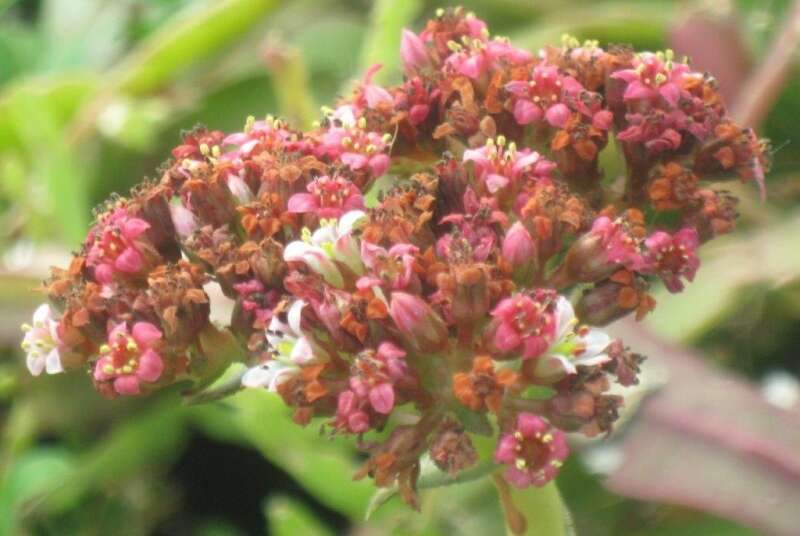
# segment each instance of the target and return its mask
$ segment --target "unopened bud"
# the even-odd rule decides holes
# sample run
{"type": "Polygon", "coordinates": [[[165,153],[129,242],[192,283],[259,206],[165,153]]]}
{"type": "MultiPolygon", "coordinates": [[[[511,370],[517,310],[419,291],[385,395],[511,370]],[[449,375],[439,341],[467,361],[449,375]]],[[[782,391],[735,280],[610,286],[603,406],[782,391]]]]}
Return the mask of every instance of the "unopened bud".
{"type": "Polygon", "coordinates": [[[448,335],[447,327],[437,313],[420,297],[402,292],[393,292],[391,296],[390,314],[395,324],[402,334],[408,338],[411,345],[420,351],[433,351],[441,349],[447,341],[448,335]]]}

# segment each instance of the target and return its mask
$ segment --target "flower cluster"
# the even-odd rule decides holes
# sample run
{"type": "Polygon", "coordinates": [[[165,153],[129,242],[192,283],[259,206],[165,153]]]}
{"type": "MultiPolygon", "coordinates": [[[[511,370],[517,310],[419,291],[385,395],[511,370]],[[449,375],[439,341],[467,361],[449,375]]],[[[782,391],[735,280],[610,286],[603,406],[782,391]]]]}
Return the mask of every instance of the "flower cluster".
{"type": "Polygon", "coordinates": [[[421,455],[453,475],[489,456],[473,447],[472,435],[493,430],[499,440],[492,461],[507,466],[506,479],[514,486],[541,486],[553,478],[569,452],[564,433],[608,434],[624,400],[608,392],[612,383],[634,385],[642,358],[599,328],[632,312],[639,318],[656,306],[648,287],[659,278],[670,292],[679,293],[699,269],[698,245],[734,228],[735,199],[711,185],[735,176],[763,187],[767,145],[728,118],[712,79],[667,53],[636,54],[625,48],[607,50],[571,39],[533,54],[490,35],[485,23],[460,8],[441,10],[420,34],[403,30],[401,52],[406,78],[396,87],[382,87],[372,81],[376,67],[308,132],[294,131],[278,118],[248,119],[242,131],[230,134],[198,128],[184,136],[157,182],[148,182],[101,208],[82,248],[68,269],[57,269],[45,286],[51,305],[38,309],[23,341],[32,374],[89,368],[97,389],[106,396],[137,395],[185,380],[204,385],[222,372],[213,341],[226,337],[239,347],[249,367],[241,384],[278,393],[301,425],[320,418],[330,433],[363,436],[386,430],[381,440],[358,441],[370,456],[358,476],[371,475],[379,486],[397,483],[405,500],[413,505],[421,455]],[[616,138],[626,169],[624,180],[610,188],[597,163],[611,136],[616,138]],[[212,325],[206,285],[214,283],[235,304],[228,327],[212,325]]]}

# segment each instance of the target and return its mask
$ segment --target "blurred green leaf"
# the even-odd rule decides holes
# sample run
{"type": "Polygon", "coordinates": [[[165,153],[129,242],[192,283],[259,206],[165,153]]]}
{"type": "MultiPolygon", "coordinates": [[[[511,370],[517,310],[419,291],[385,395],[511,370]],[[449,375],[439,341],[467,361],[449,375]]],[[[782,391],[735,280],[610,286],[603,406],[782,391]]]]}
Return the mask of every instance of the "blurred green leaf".
{"type": "Polygon", "coordinates": [[[362,70],[367,68],[374,64],[380,64],[384,67],[374,76],[377,82],[397,81],[399,77],[400,56],[398,52],[400,47],[402,29],[410,26],[422,7],[420,0],[376,0],[373,4],[367,31],[361,50],[361,66],[362,70]]]}
{"type": "Polygon", "coordinates": [[[36,99],[36,107],[45,112],[60,126],[65,125],[73,116],[79,107],[85,103],[98,84],[97,76],[87,75],[58,75],[26,79],[10,84],[0,94],[0,149],[7,149],[11,148],[22,151],[26,148],[17,127],[14,122],[13,109],[20,94],[23,98],[36,99]]]}
{"type": "Polygon", "coordinates": [[[47,234],[52,235],[54,231],[70,243],[79,243],[87,229],[89,218],[87,188],[84,172],[78,165],[77,155],[66,143],[63,132],[57,120],[47,107],[41,105],[41,96],[27,91],[18,91],[8,98],[8,112],[14,128],[24,145],[24,149],[31,171],[33,184],[47,187],[38,191],[42,204],[39,211],[44,216],[54,215],[57,223],[54,229],[51,219],[45,230],[43,221],[39,230],[41,235],[47,234]]]}
{"type": "Polygon", "coordinates": [[[319,521],[299,502],[284,496],[279,496],[270,499],[265,506],[265,511],[268,521],[269,533],[274,536],[323,536],[333,534],[319,521]]]}
{"type": "Polygon", "coordinates": [[[45,512],[54,513],[64,512],[74,507],[89,490],[116,486],[139,473],[167,463],[179,453],[186,434],[183,424],[183,409],[173,397],[151,408],[144,414],[118,425],[90,451],[85,453],[74,465],[72,471],[59,481],[59,485],[49,488],[43,500],[42,508],[45,512]]]}
{"type": "Polygon", "coordinates": [[[271,72],[274,89],[281,112],[294,128],[306,129],[311,127],[312,123],[317,116],[317,109],[310,91],[311,86],[305,61],[300,51],[296,48],[279,43],[275,43],[265,51],[266,62],[271,72]]]}
{"type": "Polygon", "coordinates": [[[111,75],[120,90],[134,95],[147,93],[158,89],[178,74],[194,64],[204,60],[212,53],[236,39],[240,39],[243,33],[261,21],[262,17],[278,5],[278,0],[222,0],[197,9],[188,9],[180,13],[149,36],[119,65],[111,75]]]}
{"type": "Polygon", "coordinates": [[[676,15],[676,11],[670,2],[656,1],[626,1],[621,2],[589,2],[576,5],[567,10],[563,9],[555,10],[550,16],[543,16],[531,30],[514,33],[511,38],[515,46],[535,50],[548,44],[555,45],[559,44],[561,35],[568,33],[576,36],[581,39],[598,39],[602,44],[613,43],[624,43],[646,48],[658,48],[664,46],[667,26],[676,15]]]}
{"type": "Polygon", "coordinates": [[[28,451],[15,462],[4,476],[0,485],[0,534],[8,535],[19,534],[18,523],[21,519],[26,504],[34,498],[59,486],[74,472],[75,464],[74,456],[60,447],[38,447],[28,451]]]}
{"type": "Polygon", "coordinates": [[[549,536],[574,536],[574,531],[569,514],[554,481],[540,487],[530,486],[524,489],[517,488],[505,482],[500,472],[494,476],[499,498],[503,506],[506,518],[506,529],[508,536],[536,536],[545,534],[549,536]]]}

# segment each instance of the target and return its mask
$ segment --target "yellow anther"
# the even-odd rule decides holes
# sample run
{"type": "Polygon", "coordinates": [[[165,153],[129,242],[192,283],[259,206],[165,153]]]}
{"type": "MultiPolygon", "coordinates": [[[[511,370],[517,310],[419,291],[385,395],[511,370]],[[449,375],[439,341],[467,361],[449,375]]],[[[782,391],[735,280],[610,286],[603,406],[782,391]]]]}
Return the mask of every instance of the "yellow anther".
{"type": "Polygon", "coordinates": [[[138,349],[138,346],[135,341],[131,340],[130,339],[126,345],[126,349],[129,351],[134,351],[138,349]]]}
{"type": "Polygon", "coordinates": [[[221,150],[219,146],[215,145],[211,148],[211,153],[214,158],[219,158],[221,154],[221,150]]]}
{"type": "Polygon", "coordinates": [[[515,465],[517,469],[522,470],[526,468],[527,467],[527,463],[525,459],[521,458],[517,458],[515,461],[515,465]]]}
{"type": "Polygon", "coordinates": [[[99,352],[102,354],[106,354],[110,352],[111,350],[110,346],[107,344],[102,344],[99,348],[99,352]]]}
{"type": "Polygon", "coordinates": [[[131,366],[127,365],[125,365],[121,369],[124,374],[129,374],[133,372],[133,368],[131,366]]]}
{"type": "Polygon", "coordinates": [[[244,128],[244,133],[249,134],[252,130],[254,126],[255,121],[255,117],[251,115],[247,117],[244,128]]]}
{"type": "Polygon", "coordinates": [[[209,146],[205,143],[201,143],[199,146],[200,151],[202,155],[206,156],[208,155],[210,150],[209,146]]]}
{"type": "Polygon", "coordinates": [[[357,124],[359,128],[364,129],[367,127],[367,122],[366,118],[362,117],[360,117],[357,122],[357,124]]]}
{"type": "Polygon", "coordinates": [[[461,45],[454,41],[451,40],[446,43],[447,48],[453,52],[460,52],[463,48],[461,45]]]}
{"type": "Polygon", "coordinates": [[[502,135],[498,135],[496,139],[496,143],[498,146],[503,147],[506,143],[506,137],[502,135]]]}
{"type": "Polygon", "coordinates": [[[110,364],[106,364],[103,368],[103,372],[107,374],[112,374],[115,372],[115,368],[110,364]]]}
{"type": "Polygon", "coordinates": [[[32,330],[33,328],[30,324],[26,323],[24,323],[21,325],[21,329],[23,332],[27,332],[32,330]]]}

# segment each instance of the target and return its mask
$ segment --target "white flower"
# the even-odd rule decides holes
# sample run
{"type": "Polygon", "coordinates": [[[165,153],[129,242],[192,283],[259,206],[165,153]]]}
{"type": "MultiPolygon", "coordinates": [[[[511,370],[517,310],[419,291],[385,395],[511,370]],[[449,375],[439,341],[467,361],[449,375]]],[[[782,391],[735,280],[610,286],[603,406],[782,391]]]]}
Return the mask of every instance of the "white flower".
{"type": "Polygon", "coordinates": [[[564,296],[559,296],[556,304],[555,319],[554,341],[543,355],[537,367],[537,373],[546,377],[556,375],[577,373],[577,365],[590,366],[602,364],[612,359],[604,352],[613,340],[604,331],[586,326],[580,326],[576,331],[577,320],[571,303],[564,296]]]}
{"type": "Polygon", "coordinates": [[[277,360],[273,360],[261,365],[253,367],[246,371],[241,380],[243,386],[249,388],[266,388],[272,392],[276,392],[279,385],[296,374],[300,369],[296,366],[288,365],[277,360]]]}
{"type": "Polygon", "coordinates": [[[242,379],[242,385],[246,387],[265,387],[274,392],[280,384],[298,373],[301,366],[328,360],[329,356],[324,350],[315,345],[312,341],[302,330],[301,323],[302,311],[306,304],[301,300],[297,300],[291,305],[287,314],[287,323],[281,321],[274,315],[266,331],[266,335],[269,347],[273,354],[273,359],[264,364],[253,367],[246,372],[242,379]]]}
{"type": "Polygon", "coordinates": [[[284,251],[284,260],[304,263],[311,269],[323,277],[328,284],[341,289],[344,285],[344,279],[334,260],[343,263],[357,275],[361,275],[365,269],[361,260],[359,241],[353,236],[353,232],[367,215],[362,211],[356,210],[345,213],[338,220],[323,220],[317,230],[312,234],[307,232],[303,239],[289,243],[284,251]]]}
{"type": "Polygon", "coordinates": [[[32,375],[37,376],[41,374],[43,370],[50,374],[55,374],[63,372],[60,352],[61,342],[57,334],[58,322],[53,316],[53,312],[48,304],[42,304],[35,311],[33,317],[33,325],[26,324],[22,326],[25,335],[21,346],[27,354],[26,361],[28,369],[32,375]]]}

